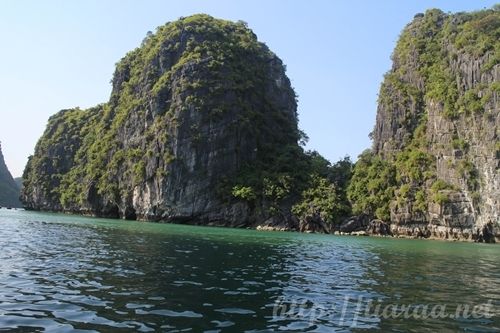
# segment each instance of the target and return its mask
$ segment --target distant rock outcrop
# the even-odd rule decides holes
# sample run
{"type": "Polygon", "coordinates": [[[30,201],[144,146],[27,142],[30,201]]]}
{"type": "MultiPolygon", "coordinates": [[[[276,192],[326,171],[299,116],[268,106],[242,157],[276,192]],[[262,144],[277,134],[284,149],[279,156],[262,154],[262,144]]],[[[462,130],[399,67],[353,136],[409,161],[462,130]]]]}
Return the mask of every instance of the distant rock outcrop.
{"type": "Polygon", "coordinates": [[[0,145],[0,207],[21,207],[21,204],[19,200],[20,191],[19,188],[14,180],[5,163],[4,156],[3,157],[1,142],[0,145]]]}
{"type": "Polygon", "coordinates": [[[14,180],[17,186],[21,191],[23,187],[23,181],[22,177],[17,177],[15,178],[14,179],[14,180]]]}

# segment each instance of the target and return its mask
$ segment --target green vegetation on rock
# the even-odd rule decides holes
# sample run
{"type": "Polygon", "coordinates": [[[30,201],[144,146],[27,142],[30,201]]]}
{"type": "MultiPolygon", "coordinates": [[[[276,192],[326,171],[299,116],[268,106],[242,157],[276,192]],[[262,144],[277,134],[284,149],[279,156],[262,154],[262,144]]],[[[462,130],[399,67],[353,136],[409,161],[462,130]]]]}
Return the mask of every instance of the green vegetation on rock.
{"type": "Polygon", "coordinates": [[[303,186],[303,190],[298,201],[292,208],[292,212],[300,219],[304,221],[312,217],[318,217],[325,223],[329,225],[335,225],[340,223],[344,217],[348,217],[351,213],[351,206],[347,196],[347,188],[352,176],[352,172],[353,164],[348,156],[332,165],[317,152],[313,151],[307,153],[308,161],[308,168],[304,169],[309,176],[306,183],[303,186]]]}
{"type": "Polygon", "coordinates": [[[394,197],[396,172],[394,166],[374,154],[368,150],[361,154],[355,166],[351,182],[348,188],[348,198],[353,204],[353,214],[367,214],[383,220],[389,220],[390,216],[390,202],[394,197]]]}

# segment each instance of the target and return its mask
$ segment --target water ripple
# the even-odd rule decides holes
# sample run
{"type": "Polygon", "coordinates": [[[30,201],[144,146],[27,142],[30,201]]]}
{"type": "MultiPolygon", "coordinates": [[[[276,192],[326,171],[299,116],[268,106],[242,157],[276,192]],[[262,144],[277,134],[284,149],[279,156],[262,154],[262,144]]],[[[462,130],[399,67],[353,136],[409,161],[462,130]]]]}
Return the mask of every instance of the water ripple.
{"type": "Polygon", "coordinates": [[[498,262],[500,247],[469,244],[323,236],[286,233],[261,233],[253,231],[135,223],[46,214],[0,210],[0,330],[60,332],[152,332],[156,331],[177,332],[188,330],[199,332],[345,332],[367,330],[416,332],[426,331],[459,332],[500,332],[500,266],[498,262]],[[392,304],[443,304],[451,308],[465,304],[475,305],[490,302],[494,316],[486,319],[461,318],[417,319],[399,320],[366,313],[358,305],[370,302],[381,307],[392,304]]]}

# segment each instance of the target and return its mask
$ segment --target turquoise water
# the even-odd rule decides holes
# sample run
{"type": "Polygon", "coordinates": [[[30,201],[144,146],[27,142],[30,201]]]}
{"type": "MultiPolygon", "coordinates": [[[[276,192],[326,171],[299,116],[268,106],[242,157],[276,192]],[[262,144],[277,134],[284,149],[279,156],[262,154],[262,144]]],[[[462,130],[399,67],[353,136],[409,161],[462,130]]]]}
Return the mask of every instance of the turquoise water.
{"type": "Polygon", "coordinates": [[[500,245],[495,245],[286,233],[118,221],[19,211],[0,210],[0,332],[307,332],[500,332],[500,245]]]}

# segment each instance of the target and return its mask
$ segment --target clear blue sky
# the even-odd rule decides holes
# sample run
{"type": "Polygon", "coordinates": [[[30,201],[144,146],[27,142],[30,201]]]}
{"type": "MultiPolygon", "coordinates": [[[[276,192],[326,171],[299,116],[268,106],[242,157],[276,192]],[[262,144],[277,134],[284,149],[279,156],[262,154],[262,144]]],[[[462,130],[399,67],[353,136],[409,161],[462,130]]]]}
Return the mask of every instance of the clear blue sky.
{"type": "Polygon", "coordinates": [[[14,1],[0,0],[0,137],[8,166],[14,176],[20,176],[27,160],[45,127],[48,117],[61,109],[78,106],[85,108],[107,101],[110,93],[110,81],[116,62],[128,51],[138,46],[148,30],[154,31],[156,27],[179,17],[197,13],[206,13],[220,18],[246,21],[262,41],[266,43],[287,65],[289,76],[299,96],[300,127],[310,136],[309,148],[315,149],[333,162],[349,153],[355,159],[359,153],[370,146],[368,135],[374,125],[377,94],[383,75],[390,67],[390,55],[401,30],[417,13],[429,8],[437,8],[453,12],[491,7],[497,1],[431,0],[344,1],[326,0],[311,1],[274,0],[178,0],[174,1],[138,0],[74,0],[14,1]]]}

